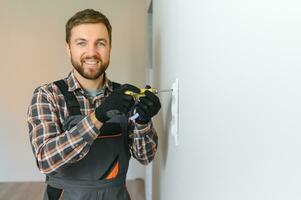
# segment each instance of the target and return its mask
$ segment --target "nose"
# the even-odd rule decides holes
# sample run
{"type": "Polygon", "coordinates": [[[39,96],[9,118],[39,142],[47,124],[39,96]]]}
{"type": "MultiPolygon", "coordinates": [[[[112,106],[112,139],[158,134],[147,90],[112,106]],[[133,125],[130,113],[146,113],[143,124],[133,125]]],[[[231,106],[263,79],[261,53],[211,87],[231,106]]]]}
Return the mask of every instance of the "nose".
{"type": "Polygon", "coordinates": [[[98,53],[97,52],[95,45],[88,45],[86,53],[87,56],[90,57],[94,56],[98,53]]]}

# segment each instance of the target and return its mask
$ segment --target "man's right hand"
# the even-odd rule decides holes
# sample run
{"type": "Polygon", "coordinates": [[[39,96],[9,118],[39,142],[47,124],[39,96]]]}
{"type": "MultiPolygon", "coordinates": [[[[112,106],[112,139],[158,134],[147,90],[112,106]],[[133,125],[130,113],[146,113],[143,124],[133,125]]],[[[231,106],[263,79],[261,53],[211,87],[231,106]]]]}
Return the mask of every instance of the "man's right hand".
{"type": "Polygon", "coordinates": [[[114,116],[120,114],[127,114],[130,110],[134,104],[135,102],[132,96],[128,95],[125,94],[125,91],[132,91],[136,93],[140,93],[140,89],[132,85],[128,84],[126,84],[122,85],[113,91],[102,103],[102,104],[95,109],[95,116],[100,122],[104,123],[114,116]]]}

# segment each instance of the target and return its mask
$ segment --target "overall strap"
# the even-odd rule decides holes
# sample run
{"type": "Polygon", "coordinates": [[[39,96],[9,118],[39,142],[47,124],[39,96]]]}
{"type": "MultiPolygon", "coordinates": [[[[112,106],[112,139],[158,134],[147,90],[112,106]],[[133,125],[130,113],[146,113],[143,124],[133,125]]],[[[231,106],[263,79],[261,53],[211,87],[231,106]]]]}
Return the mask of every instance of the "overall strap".
{"type": "MultiPolygon", "coordinates": [[[[119,115],[118,123],[119,121],[122,130],[124,141],[125,152],[129,155],[130,155],[129,148],[128,149],[129,143],[129,138],[128,134],[129,135],[128,131],[129,131],[128,123],[128,119],[125,115],[121,115],[120,117],[119,115]]],[[[121,86],[121,84],[114,82],[112,82],[112,85],[113,91],[121,86]]]]}
{"type": "Polygon", "coordinates": [[[113,90],[114,90],[120,87],[121,85],[121,84],[114,82],[112,82],[112,86],[113,90]]]}
{"type": "Polygon", "coordinates": [[[55,81],[54,84],[58,86],[58,87],[62,93],[66,102],[67,108],[70,116],[73,115],[81,115],[79,102],[77,100],[73,92],[69,92],[68,90],[68,86],[64,80],[63,79],[61,80],[55,81]]]}

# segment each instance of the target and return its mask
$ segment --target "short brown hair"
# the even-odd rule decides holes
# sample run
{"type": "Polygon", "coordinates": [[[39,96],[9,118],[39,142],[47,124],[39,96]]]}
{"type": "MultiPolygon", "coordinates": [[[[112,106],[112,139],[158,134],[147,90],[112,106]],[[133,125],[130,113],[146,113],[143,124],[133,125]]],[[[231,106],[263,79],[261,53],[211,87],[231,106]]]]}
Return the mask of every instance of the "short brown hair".
{"type": "Polygon", "coordinates": [[[96,23],[103,23],[106,27],[109,34],[110,45],[112,41],[112,28],[110,23],[106,16],[101,13],[101,12],[93,10],[94,9],[86,9],[78,12],[70,18],[66,24],[65,28],[66,32],[66,42],[68,43],[70,42],[71,32],[72,28],[76,26],[81,24],[96,23]]]}

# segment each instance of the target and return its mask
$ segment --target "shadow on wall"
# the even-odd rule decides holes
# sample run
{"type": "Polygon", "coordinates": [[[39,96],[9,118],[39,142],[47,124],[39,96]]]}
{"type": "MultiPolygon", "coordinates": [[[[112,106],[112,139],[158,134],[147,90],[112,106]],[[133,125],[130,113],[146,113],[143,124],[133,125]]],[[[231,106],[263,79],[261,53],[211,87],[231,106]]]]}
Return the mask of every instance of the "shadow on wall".
{"type": "MultiPolygon", "coordinates": [[[[165,169],[166,162],[168,157],[169,138],[171,119],[172,119],[171,114],[171,95],[163,95],[164,98],[160,98],[162,105],[161,111],[159,116],[158,117],[158,123],[159,145],[159,153],[157,161],[158,161],[158,165],[164,169],[165,169]],[[168,110],[164,110],[164,108],[166,109],[168,110]]],[[[159,69],[160,69],[162,65],[163,65],[161,61],[162,61],[161,57],[162,53],[161,46],[160,35],[156,36],[158,37],[153,37],[157,40],[153,41],[155,42],[154,52],[153,50],[155,61],[157,63],[154,63],[156,67],[154,73],[154,83],[155,81],[157,87],[160,88],[162,87],[161,84],[162,83],[159,69]]]]}
{"type": "Polygon", "coordinates": [[[156,124],[156,129],[158,133],[159,139],[159,143],[158,150],[154,164],[153,171],[153,199],[159,199],[158,195],[160,186],[159,187],[160,180],[159,180],[161,176],[160,173],[161,171],[165,171],[167,159],[168,159],[169,145],[171,126],[171,122],[172,118],[171,111],[172,100],[171,95],[165,95],[164,98],[164,102],[162,102],[162,107],[167,109],[165,110],[164,111],[165,115],[162,113],[163,109],[157,117],[156,124]]]}
{"type": "Polygon", "coordinates": [[[171,123],[172,119],[171,110],[172,100],[171,96],[168,96],[168,98],[166,102],[164,102],[168,104],[165,107],[167,108],[165,118],[166,122],[162,124],[163,129],[162,134],[160,139],[162,139],[162,144],[161,148],[162,155],[161,159],[163,168],[165,169],[166,165],[166,163],[168,156],[169,142],[169,138],[171,130],[171,123]]]}
{"type": "MultiPolygon", "coordinates": [[[[160,183],[160,173],[165,170],[168,157],[169,147],[169,139],[171,126],[171,122],[172,118],[171,111],[172,100],[171,95],[165,94],[160,94],[162,95],[160,98],[162,106],[160,113],[156,116],[155,121],[156,129],[158,133],[159,139],[158,145],[158,150],[153,167],[153,199],[159,199],[159,195],[160,183]]],[[[154,78],[154,82],[156,87],[161,88],[161,82],[162,84],[159,68],[163,65],[161,62],[161,48],[160,37],[159,35],[155,37],[156,41],[153,41],[155,45],[153,50],[154,62],[154,73],[153,71],[154,78]]]]}

